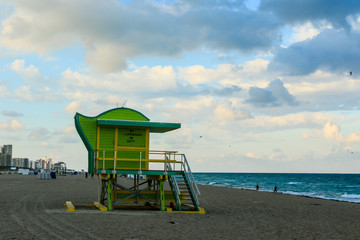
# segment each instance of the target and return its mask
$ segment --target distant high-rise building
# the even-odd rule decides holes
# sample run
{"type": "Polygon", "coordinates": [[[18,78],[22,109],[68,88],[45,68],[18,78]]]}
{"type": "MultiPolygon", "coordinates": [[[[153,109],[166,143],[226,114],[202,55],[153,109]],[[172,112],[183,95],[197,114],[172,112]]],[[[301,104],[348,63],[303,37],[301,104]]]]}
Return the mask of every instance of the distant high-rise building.
{"type": "Polygon", "coordinates": [[[27,158],[13,158],[12,161],[11,167],[12,165],[12,167],[25,168],[30,168],[29,165],[29,159],[27,158]]]}
{"type": "Polygon", "coordinates": [[[39,159],[34,161],[34,168],[39,169],[51,169],[53,168],[52,159],[50,158],[44,157],[43,159],[39,159]]]}
{"type": "Polygon", "coordinates": [[[4,145],[1,147],[0,162],[0,166],[7,167],[11,167],[12,165],[12,145],[4,145]]]}
{"type": "Polygon", "coordinates": [[[2,154],[7,154],[11,156],[12,158],[12,145],[3,145],[2,150],[2,154]]]}
{"type": "Polygon", "coordinates": [[[10,155],[8,154],[0,154],[0,166],[7,167],[11,167],[12,163],[12,160],[10,155]]]}

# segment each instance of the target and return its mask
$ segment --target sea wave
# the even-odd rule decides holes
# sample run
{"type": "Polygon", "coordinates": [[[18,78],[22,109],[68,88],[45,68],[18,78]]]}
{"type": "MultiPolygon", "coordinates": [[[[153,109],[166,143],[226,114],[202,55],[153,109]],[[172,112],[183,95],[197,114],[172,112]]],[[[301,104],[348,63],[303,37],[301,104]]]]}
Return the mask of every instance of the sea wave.
{"type": "Polygon", "coordinates": [[[342,194],[341,197],[345,198],[358,199],[360,200],[360,195],[358,194],[350,194],[344,193],[346,194],[342,194]]]}
{"type": "Polygon", "coordinates": [[[286,184],[294,185],[303,184],[300,182],[289,182],[286,184]]]}

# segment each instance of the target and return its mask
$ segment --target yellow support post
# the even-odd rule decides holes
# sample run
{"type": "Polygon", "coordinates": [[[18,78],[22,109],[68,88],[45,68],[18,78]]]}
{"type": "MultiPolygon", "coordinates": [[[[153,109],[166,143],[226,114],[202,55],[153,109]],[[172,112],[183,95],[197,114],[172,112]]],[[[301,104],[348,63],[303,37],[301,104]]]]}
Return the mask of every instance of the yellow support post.
{"type": "Polygon", "coordinates": [[[65,211],[70,212],[75,211],[75,208],[71,201],[66,201],[67,210],[65,211]]]}
{"type": "Polygon", "coordinates": [[[98,202],[94,202],[94,205],[101,211],[107,211],[106,205],[105,207],[103,204],[102,204],[98,202]]]}

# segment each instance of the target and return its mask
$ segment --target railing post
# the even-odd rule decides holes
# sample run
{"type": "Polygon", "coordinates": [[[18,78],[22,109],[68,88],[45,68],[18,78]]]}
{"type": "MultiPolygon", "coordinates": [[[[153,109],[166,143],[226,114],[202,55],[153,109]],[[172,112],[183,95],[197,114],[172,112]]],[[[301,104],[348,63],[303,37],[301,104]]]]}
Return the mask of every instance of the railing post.
{"type": "Polygon", "coordinates": [[[176,164],[175,166],[176,162],[175,164],[176,158],[176,153],[174,151],[173,155],[174,157],[173,161],[174,160],[173,166],[174,164],[174,169],[172,170],[176,170],[176,164]]]}
{"type": "Polygon", "coordinates": [[[116,172],[116,150],[114,150],[114,165],[113,174],[117,173],[116,172]]]}
{"type": "Polygon", "coordinates": [[[95,173],[97,174],[98,173],[99,165],[99,150],[96,150],[96,162],[95,173]]]}
{"type": "Polygon", "coordinates": [[[105,169],[105,150],[103,150],[103,172],[105,169]]]}
{"type": "Polygon", "coordinates": [[[139,175],[141,175],[142,174],[141,167],[142,153],[140,150],[140,160],[139,171],[139,175]]]}
{"type": "Polygon", "coordinates": [[[165,156],[164,165],[164,172],[166,176],[167,174],[167,158],[166,154],[167,154],[165,151],[164,156],[165,156]]]}

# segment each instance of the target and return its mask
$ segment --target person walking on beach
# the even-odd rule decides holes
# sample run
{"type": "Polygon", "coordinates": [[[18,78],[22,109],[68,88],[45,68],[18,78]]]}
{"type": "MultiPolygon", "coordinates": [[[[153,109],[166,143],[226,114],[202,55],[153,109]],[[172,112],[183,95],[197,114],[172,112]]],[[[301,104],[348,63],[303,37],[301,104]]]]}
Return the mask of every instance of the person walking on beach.
{"type": "Polygon", "coordinates": [[[259,189],[259,185],[257,183],[256,187],[256,191],[260,190],[259,189]]]}
{"type": "Polygon", "coordinates": [[[277,186],[275,185],[274,189],[274,193],[277,193],[277,186]]]}

